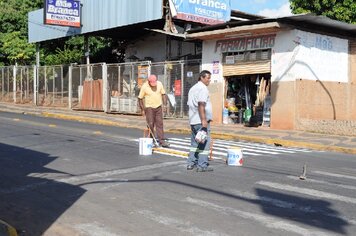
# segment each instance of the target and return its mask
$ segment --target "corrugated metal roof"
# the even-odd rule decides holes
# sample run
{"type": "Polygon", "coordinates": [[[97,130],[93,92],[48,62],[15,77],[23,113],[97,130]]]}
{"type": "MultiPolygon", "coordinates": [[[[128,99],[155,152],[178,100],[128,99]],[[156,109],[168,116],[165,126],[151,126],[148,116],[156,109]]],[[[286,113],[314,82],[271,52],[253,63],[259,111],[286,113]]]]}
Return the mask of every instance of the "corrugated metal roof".
{"type": "Polygon", "coordinates": [[[209,31],[213,34],[214,32],[222,29],[239,27],[249,25],[254,25],[267,23],[272,22],[277,22],[295,26],[295,27],[300,28],[307,29],[315,31],[323,32],[335,35],[343,36],[348,37],[356,37],[356,24],[349,24],[344,22],[333,20],[324,16],[318,16],[311,14],[301,14],[299,15],[294,15],[285,17],[275,18],[268,18],[246,21],[230,22],[223,24],[212,26],[203,27],[198,29],[193,29],[189,31],[189,34],[195,34],[199,32],[204,32],[209,31]]]}
{"type": "Polygon", "coordinates": [[[43,24],[43,9],[30,12],[28,18],[29,42],[32,43],[38,42],[80,34],[83,34],[115,28],[123,26],[162,19],[163,12],[162,0],[84,0],[80,0],[83,5],[82,10],[82,27],[81,29],[43,24]]]}

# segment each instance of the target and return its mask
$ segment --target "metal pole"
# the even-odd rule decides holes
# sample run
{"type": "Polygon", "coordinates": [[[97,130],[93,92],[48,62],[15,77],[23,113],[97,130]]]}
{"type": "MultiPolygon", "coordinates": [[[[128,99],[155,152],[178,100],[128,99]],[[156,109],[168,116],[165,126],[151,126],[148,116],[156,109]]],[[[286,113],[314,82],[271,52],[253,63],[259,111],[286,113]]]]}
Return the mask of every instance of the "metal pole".
{"type": "Polygon", "coordinates": [[[103,88],[103,108],[104,112],[108,113],[110,108],[109,107],[110,101],[109,86],[107,72],[107,65],[105,62],[102,66],[102,70],[103,88]]]}
{"type": "Polygon", "coordinates": [[[33,89],[34,93],[33,97],[34,101],[34,105],[37,105],[37,100],[38,92],[37,88],[39,87],[37,87],[38,81],[38,67],[36,66],[34,66],[34,72],[33,77],[34,75],[33,79],[34,77],[33,85],[33,89]]]}
{"type": "Polygon", "coordinates": [[[68,89],[68,108],[71,109],[72,109],[72,71],[73,67],[71,65],[69,68],[69,74],[68,72],[69,76],[68,89]]]}
{"type": "Polygon", "coordinates": [[[52,67],[53,82],[52,83],[52,101],[54,105],[55,103],[55,78],[56,80],[55,71],[55,67],[52,67]]]}
{"type": "Polygon", "coordinates": [[[183,87],[184,83],[184,62],[181,62],[181,87],[180,85],[181,93],[181,98],[180,113],[181,119],[184,116],[183,111],[183,106],[184,90],[184,85],[183,87]]]}
{"type": "Polygon", "coordinates": [[[22,100],[23,96],[23,69],[21,66],[20,74],[21,72],[20,77],[20,91],[21,89],[20,94],[20,100],[22,103],[23,99],[22,100]]]}
{"type": "Polygon", "coordinates": [[[16,83],[17,83],[16,79],[17,67],[17,62],[16,64],[13,68],[13,100],[15,104],[16,102],[16,83]]]}
{"type": "Polygon", "coordinates": [[[4,97],[4,88],[5,90],[4,85],[4,68],[2,68],[2,100],[4,97]]]}
{"type": "Polygon", "coordinates": [[[39,79],[40,61],[40,43],[37,43],[36,46],[36,70],[34,80],[34,93],[35,105],[38,105],[39,91],[39,79]]]}
{"type": "Polygon", "coordinates": [[[44,71],[45,69],[44,73],[45,81],[45,94],[44,95],[46,99],[47,96],[48,87],[47,84],[47,66],[44,66],[44,71]]]}
{"type": "Polygon", "coordinates": [[[26,82],[27,80],[26,89],[25,98],[28,99],[30,91],[29,90],[29,82],[30,84],[29,79],[29,67],[27,67],[26,73],[27,71],[26,75],[27,79],[26,82]]]}
{"type": "Polygon", "coordinates": [[[64,76],[63,70],[63,66],[61,66],[61,104],[63,104],[64,100],[64,81],[63,74],[64,76]]]}

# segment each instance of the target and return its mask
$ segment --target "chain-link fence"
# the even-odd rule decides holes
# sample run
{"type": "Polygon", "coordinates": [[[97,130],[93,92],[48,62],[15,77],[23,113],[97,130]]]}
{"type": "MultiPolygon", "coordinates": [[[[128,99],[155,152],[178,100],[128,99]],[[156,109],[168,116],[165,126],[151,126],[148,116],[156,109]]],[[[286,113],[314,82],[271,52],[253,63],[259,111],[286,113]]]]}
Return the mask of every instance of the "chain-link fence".
{"type": "Polygon", "coordinates": [[[41,66],[37,68],[38,77],[37,96],[37,105],[42,106],[68,107],[69,83],[69,66],[58,65],[60,66],[41,66]]]}
{"type": "Polygon", "coordinates": [[[162,83],[167,94],[169,107],[164,117],[180,118],[188,115],[187,98],[189,89],[197,82],[201,66],[201,60],[192,60],[188,61],[178,61],[155,63],[148,61],[114,64],[108,64],[102,63],[86,65],[76,65],[68,66],[64,65],[54,66],[18,66],[0,67],[0,101],[8,102],[27,103],[33,102],[37,106],[66,107],[74,109],[103,111],[108,112],[116,112],[130,114],[139,114],[140,110],[137,98],[141,87],[150,74],[155,74],[162,83]]]}
{"type": "Polygon", "coordinates": [[[107,67],[108,82],[109,86],[110,102],[110,111],[113,112],[128,113],[135,114],[140,113],[140,109],[138,103],[138,98],[140,88],[143,83],[147,78],[150,73],[150,61],[143,61],[145,62],[114,64],[109,64],[107,67]]]}
{"type": "Polygon", "coordinates": [[[1,67],[0,74],[1,78],[0,89],[0,101],[7,102],[14,102],[14,95],[13,97],[14,91],[13,83],[14,79],[14,68],[16,67],[10,66],[6,67],[1,67]]]}
{"type": "Polygon", "coordinates": [[[71,69],[71,109],[89,110],[104,111],[104,85],[103,81],[107,78],[105,70],[106,66],[104,62],[99,64],[81,65],[72,66],[71,69]]]}
{"type": "Polygon", "coordinates": [[[187,104],[188,94],[189,89],[198,81],[198,79],[201,67],[201,60],[191,60],[187,61],[179,61],[156,63],[151,64],[151,74],[157,74],[158,80],[162,82],[167,94],[169,104],[167,114],[164,115],[167,117],[171,117],[180,118],[188,116],[188,108],[187,104]]]}
{"type": "Polygon", "coordinates": [[[0,67],[0,101],[6,102],[23,103],[29,103],[33,102],[34,90],[35,67],[31,66],[10,66],[6,67],[0,67]]]}

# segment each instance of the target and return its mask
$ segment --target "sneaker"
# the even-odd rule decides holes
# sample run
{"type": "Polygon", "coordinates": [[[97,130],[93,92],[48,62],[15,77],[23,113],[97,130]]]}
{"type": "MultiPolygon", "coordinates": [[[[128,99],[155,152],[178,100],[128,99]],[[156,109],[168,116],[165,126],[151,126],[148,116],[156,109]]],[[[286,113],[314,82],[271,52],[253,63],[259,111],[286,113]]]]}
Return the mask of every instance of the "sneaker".
{"type": "Polygon", "coordinates": [[[206,167],[198,167],[196,171],[199,172],[209,172],[213,171],[213,168],[208,166],[206,167]]]}
{"type": "Polygon", "coordinates": [[[166,141],[164,141],[160,143],[161,147],[165,147],[166,148],[170,147],[170,144],[166,141]]]}

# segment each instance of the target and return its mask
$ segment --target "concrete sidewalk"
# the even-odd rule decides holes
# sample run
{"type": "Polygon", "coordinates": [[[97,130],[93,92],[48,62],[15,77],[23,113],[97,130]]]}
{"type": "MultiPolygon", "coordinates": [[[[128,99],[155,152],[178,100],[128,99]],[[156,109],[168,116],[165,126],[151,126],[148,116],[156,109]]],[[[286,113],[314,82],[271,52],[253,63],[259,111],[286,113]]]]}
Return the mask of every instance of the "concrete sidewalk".
{"type": "MultiPolygon", "coordinates": [[[[211,128],[213,138],[236,140],[236,139],[261,143],[280,145],[290,147],[294,147],[309,148],[317,150],[342,152],[352,154],[356,154],[356,136],[344,136],[323,134],[299,131],[274,130],[269,128],[263,127],[254,128],[250,127],[245,127],[241,125],[226,125],[213,123],[211,128]]],[[[0,103],[0,111],[29,114],[68,120],[74,120],[82,122],[105,125],[131,128],[146,129],[146,121],[142,116],[115,114],[107,114],[103,112],[81,111],[74,111],[63,108],[54,108],[38,107],[16,104],[0,103]]],[[[164,126],[166,134],[169,139],[169,133],[178,133],[189,134],[190,132],[187,119],[164,119],[164,126]]]]}

